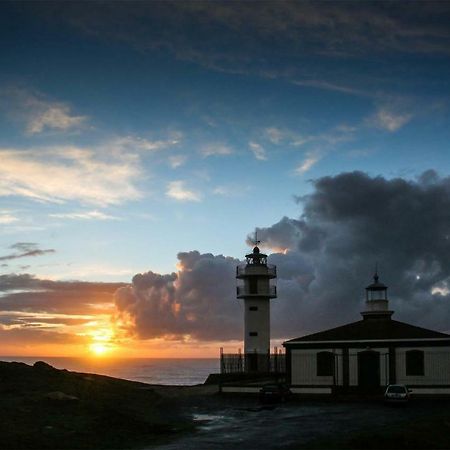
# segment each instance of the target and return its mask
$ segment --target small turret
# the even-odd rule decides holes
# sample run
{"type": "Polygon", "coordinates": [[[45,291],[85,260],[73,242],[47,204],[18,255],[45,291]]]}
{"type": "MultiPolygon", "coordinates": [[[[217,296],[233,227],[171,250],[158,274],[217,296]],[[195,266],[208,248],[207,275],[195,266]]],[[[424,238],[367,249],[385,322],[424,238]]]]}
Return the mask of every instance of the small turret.
{"type": "Polygon", "coordinates": [[[387,286],[380,282],[377,267],[373,277],[374,282],[366,287],[366,310],[361,313],[364,319],[373,318],[379,318],[390,319],[393,313],[394,312],[388,309],[389,303],[387,295],[387,286]]]}

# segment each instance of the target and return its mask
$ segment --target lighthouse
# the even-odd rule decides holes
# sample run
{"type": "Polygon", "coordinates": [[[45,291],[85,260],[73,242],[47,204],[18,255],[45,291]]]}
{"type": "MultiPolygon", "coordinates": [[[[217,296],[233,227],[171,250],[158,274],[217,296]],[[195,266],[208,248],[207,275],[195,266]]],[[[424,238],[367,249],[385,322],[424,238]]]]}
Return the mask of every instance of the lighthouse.
{"type": "Polygon", "coordinates": [[[237,285],[237,299],[244,299],[244,345],[245,365],[246,371],[256,372],[263,372],[268,370],[269,357],[270,351],[270,300],[277,297],[275,281],[276,279],[276,266],[267,264],[267,255],[262,253],[258,247],[259,242],[256,235],[255,237],[253,252],[246,255],[246,263],[237,266],[236,271],[237,285]]]}

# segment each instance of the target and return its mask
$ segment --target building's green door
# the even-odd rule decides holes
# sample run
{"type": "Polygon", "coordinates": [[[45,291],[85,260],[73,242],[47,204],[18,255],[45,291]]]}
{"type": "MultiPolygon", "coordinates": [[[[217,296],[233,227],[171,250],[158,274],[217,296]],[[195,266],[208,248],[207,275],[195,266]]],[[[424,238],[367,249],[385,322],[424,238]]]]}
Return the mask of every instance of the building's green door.
{"type": "Polygon", "coordinates": [[[380,385],[380,353],[375,351],[367,350],[358,353],[358,383],[359,387],[366,389],[377,389],[380,385]]]}

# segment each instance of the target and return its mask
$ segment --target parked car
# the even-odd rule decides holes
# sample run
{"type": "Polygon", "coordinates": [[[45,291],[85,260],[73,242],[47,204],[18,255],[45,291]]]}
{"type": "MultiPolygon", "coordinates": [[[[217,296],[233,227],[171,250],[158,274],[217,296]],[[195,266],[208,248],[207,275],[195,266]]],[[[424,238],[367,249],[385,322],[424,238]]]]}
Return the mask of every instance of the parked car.
{"type": "Polygon", "coordinates": [[[384,395],[385,402],[396,403],[406,403],[409,401],[411,389],[409,389],[406,385],[398,384],[392,384],[388,385],[384,395]]]}
{"type": "Polygon", "coordinates": [[[292,394],[288,386],[279,382],[278,384],[269,384],[262,387],[259,392],[260,396],[260,400],[265,403],[283,402],[289,399],[292,394]]]}

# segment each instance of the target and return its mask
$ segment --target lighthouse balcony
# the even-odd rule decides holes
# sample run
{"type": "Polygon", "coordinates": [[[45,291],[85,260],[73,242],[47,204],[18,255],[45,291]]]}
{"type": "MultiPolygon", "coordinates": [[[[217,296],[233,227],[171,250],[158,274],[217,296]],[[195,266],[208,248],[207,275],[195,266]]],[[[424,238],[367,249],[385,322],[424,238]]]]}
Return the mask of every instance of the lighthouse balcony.
{"type": "Polygon", "coordinates": [[[266,265],[260,264],[243,264],[245,265],[240,265],[236,267],[236,278],[245,278],[249,276],[253,276],[273,278],[277,278],[277,271],[275,265],[267,264],[266,265]]]}
{"type": "Polygon", "coordinates": [[[277,298],[277,293],[276,286],[270,286],[264,289],[252,289],[248,286],[237,286],[237,298],[256,297],[262,297],[277,298]]]}

